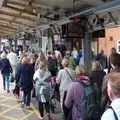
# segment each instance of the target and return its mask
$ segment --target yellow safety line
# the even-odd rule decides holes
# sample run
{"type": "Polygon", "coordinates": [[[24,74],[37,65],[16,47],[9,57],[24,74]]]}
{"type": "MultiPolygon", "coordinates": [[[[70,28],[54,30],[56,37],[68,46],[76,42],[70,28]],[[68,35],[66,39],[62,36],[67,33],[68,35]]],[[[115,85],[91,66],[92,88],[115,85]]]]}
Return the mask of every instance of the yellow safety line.
{"type": "Polygon", "coordinates": [[[0,97],[9,99],[14,100],[18,100],[14,97],[7,97],[9,96],[0,95],[0,97]]]}
{"type": "Polygon", "coordinates": [[[9,111],[13,109],[18,106],[18,104],[6,110],[1,113],[0,112],[0,116],[9,111]]]}
{"type": "Polygon", "coordinates": [[[0,103],[1,103],[10,99],[8,98],[5,99],[0,101],[0,103]]]}
{"type": "MultiPolygon", "coordinates": [[[[30,112],[31,114],[32,110],[28,110],[21,108],[16,107],[13,109],[22,110],[28,112],[30,112]]],[[[3,106],[11,108],[12,106],[4,104],[2,104],[0,102],[0,106],[3,106]]],[[[19,103],[19,105],[20,105],[20,104],[19,103]]]]}
{"type": "Polygon", "coordinates": [[[27,114],[27,115],[20,119],[21,120],[23,120],[27,118],[33,114],[35,113],[34,112],[27,114]]]}
{"type": "Polygon", "coordinates": [[[35,114],[39,117],[40,117],[40,115],[38,111],[32,103],[31,106],[32,110],[33,109],[35,114]]]}
{"type": "Polygon", "coordinates": [[[11,108],[12,106],[4,104],[1,104],[0,102],[0,106],[3,106],[11,108]]]}
{"type": "Polygon", "coordinates": [[[7,116],[3,116],[1,117],[6,118],[12,120],[16,120],[18,119],[7,116]]]}

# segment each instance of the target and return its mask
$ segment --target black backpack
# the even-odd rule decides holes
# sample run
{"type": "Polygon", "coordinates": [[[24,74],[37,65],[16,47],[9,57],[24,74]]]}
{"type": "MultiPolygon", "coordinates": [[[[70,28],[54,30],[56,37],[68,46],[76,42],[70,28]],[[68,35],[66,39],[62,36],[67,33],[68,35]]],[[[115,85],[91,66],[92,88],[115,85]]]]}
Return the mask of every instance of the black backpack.
{"type": "Polygon", "coordinates": [[[100,111],[100,99],[98,94],[96,93],[98,92],[96,83],[95,82],[92,86],[90,83],[86,84],[82,81],[78,80],[80,81],[76,81],[79,82],[84,88],[84,94],[82,102],[79,106],[76,106],[77,108],[80,112],[80,117],[82,117],[84,119],[89,119],[100,120],[101,116],[100,111]]]}

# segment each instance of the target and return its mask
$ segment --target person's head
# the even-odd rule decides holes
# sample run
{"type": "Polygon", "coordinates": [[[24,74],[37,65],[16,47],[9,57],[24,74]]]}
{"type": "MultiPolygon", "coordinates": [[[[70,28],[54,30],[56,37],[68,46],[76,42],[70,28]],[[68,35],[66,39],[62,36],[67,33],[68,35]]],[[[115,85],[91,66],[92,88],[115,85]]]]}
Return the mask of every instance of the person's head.
{"type": "Polygon", "coordinates": [[[95,61],[92,63],[92,71],[102,71],[102,67],[100,63],[101,62],[95,61]]]}
{"type": "Polygon", "coordinates": [[[44,61],[40,61],[39,64],[39,69],[45,71],[47,70],[47,64],[45,59],[44,61]]]}
{"type": "Polygon", "coordinates": [[[69,59],[70,55],[70,51],[66,51],[65,57],[67,58],[65,59],[69,59]]]}
{"type": "Polygon", "coordinates": [[[112,47],[114,48],[111,48],[111,54],[117,53],[116,48],[112,47]]]}
{"type": "Polygon", "coordinates": [[[24,58],[23,56],[22,63],[23,64],[30,64],[30,60],[26,55],[24,58]]]}
{"type": "Polygon", "coordinates": [[[93,47],[91,51],[93,54],[95,51],[93,47]]]}
{"type": "Polygon", "coordinates": [[[63,67],[66,68],[64,67],[69,67],[69,60],[67,59],[63,59],[62,64],[63,67]]]}
{"type": "Polygon", "coordinates": [[[22,59],[25,57],[27,57],[27,55],[26,54],[22,54],[20,57],[20,63],[22,63],[22,59]]]}
{"type": "Polygon", "coordinates": [[[107,89],[108,95],[111,101],[116,100],[114,99],[120,98],[120,73],[114,72],[112,72],[108,74],[105,78],[108,82],[107,87],[109,88],[107,89]]]}
{"type": "Polygon", "coordinates": [[[39,55],[39,59],[43,60],[45,57],[43,51],[40,51],[39,55]]]}
{"type": "Polygon", "coordinates": [[[100,52],[100,54],[104,54],[104,50],[102,49],[100,52]]]}
{"type": "Polygon", "coordinates": [[[79,52],[82,52],[82,48],[80,48],[79,52]]]}
{"type": "Polygon", "coordinates": [[[1,55],[1,58],[4,59],[6,58],[6,53],[4,51],[1,55]]]}
{"type": "Polygon", "coordinates": [[[31,63],[35,63],[37,59],[35,52],[34,54],[31,54],[30,59],[31,63]]]}
{"type": "Polygon", "coordinates": [[[51,57],[51,52],[49,51],[48,53],[48,57],[51,57]]]}
{"type": "Polygon", "coordinates": [[[76,70],[76,74],[77,76],[80,75],[85,75],[85,71],[83,67],[79,65],[77,66],[75,72],[76,70]]]}
{"type": "Polygon", "coordinates": [[[114,54],[111,54],[110,58],[110,62],[112,66],[120,67],[120,54],[116,53],[112,53],[114,54]]]}
{"type": "Polygon", "coordinates": [[[75,47],[74,46],[73,51],[77,51],[75,47]]]}

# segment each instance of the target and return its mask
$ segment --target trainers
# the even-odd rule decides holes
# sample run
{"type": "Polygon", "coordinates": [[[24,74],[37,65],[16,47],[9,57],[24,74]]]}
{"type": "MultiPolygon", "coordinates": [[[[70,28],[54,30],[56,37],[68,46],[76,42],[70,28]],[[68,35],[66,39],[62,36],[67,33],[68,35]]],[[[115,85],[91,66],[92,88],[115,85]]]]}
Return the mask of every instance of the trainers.
{"type": "Polygon", "coordinates": [[[22,109],[23,107],[24,109],[24,105],[25,105],[23,101],[21,104],[22,109]]]}
{"type": "Polygon", "coordinates": [[[52,118],[50,114],[49,113],[47,114],[48,120],[52,120],[52,118]]]}
{"type": "Polygon", "coordinates": [[[44,120],[44,118],[39,117],[39,120],[44,120]]]}

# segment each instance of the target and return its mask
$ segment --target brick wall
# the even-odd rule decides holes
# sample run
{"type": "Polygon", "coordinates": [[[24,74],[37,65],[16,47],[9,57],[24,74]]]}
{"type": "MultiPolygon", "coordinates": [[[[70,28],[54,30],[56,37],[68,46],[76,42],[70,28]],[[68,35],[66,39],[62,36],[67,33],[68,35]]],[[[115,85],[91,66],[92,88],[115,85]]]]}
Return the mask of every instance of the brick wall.
{"type": "Polygon", "coordinates": [[[98,40],[99,48],[99,52],[102,48],[105,52],[105,54],[109,55],[112,47],[115,47],[117,50],[117,41],[120,40],[120,27],[115,27],[117,28],[107,29],[106,30],[106,34],[105,38],[99,38],[98,40]],[[110,39],[111,36],[111,41],[110,39]],[[112,39],[113,37],[113,41],[112,39]]]}

